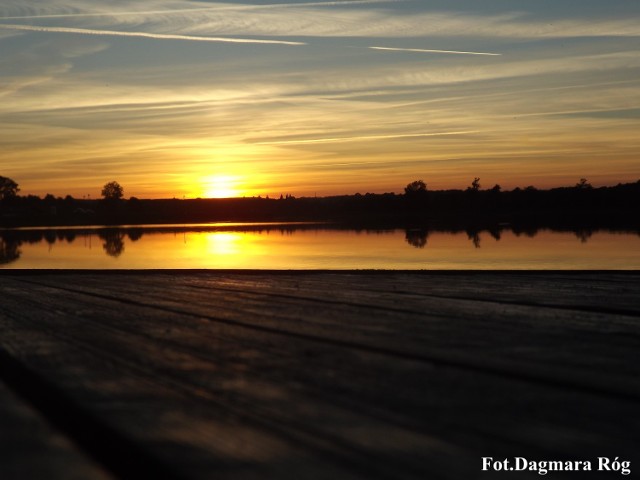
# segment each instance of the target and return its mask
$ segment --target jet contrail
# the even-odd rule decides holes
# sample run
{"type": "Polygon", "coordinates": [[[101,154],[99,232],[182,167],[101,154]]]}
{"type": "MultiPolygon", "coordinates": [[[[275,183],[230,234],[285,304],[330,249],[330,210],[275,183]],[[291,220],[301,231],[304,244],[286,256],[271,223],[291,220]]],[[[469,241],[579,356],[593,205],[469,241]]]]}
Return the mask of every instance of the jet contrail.
{"type": "Polygon", "coordinates": [[[209,42],[241,43],[264,44],[295,45],[307,45],[306,43],[275,40],[252,39],[217,37],[189,36],[190,35],[169,34],[138,32],[130,32],[106,30],[82,29],[78,28],[58,27],[51,27],[22,25],[0,24],[0,28],[15,30],[26,31],[79,34],[89,35],[108,36],[139,37],[145,38],[209,42]]]}
{"type": "Polygon", "coordinates": [[[257,145],[283,145],[329,143],[338,143],[365,140],[387,139],[404,138],[432,137],[439,136],[445,136],[460,135],[478,133],[478,131],[454,131],[452,132],[429,133],[407,134],[373,135],[346,137],[340,137],[311,139],[289,140],[278,141],[254,142],[257,145]]]}
{"type": "Polygon", "coordinates": [[[24,16],[14,16],[0,17],[0,20],[35,19],[60,18],[104,17],[130,16],[141,15],[165,15],[175,13],[183,13],[213,11],[236,10],[255,10],[281,8],[316,7],[334,6],[355,5],[386,3],[393,1],[404,1],[402,0],[346,0],[344,1],[333,1],[302,3],[286,4],[278,3],[274,4],[256,5],[223,6],[165,10],[138,11],[98,13],[77,13],[55,14],[47,14],[24,16]]]}
{"type": "Polygon", "coordinates": [[[370,46],[369,49],[377,50],[392,51],[409,52],[428,53],[449,54],[470,55],[493,56],[500,56],[503,54],[497,53],[477,52],[444,50],[426,49],[399,48],[370,46]]]}

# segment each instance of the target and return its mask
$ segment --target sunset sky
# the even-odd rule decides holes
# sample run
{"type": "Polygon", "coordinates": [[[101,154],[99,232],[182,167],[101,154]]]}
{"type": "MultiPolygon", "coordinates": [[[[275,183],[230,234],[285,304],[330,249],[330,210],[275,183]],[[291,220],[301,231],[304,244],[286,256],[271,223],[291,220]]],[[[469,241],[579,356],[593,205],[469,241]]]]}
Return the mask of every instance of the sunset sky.
{"type": "Polygon", "coordinates": [[[486,189],[497,183],[504,188],[573,185],[583,176],[596,186],[640,180],[640,2],[636,0],[414,0],[275,1],[257,0],[198,1],[178,0],[116,1],[80,0],[3,0],[0,11],[0,174],[19,182],[22,194],[99,198],[102,184],[115,179],[125,188],[125,197],[154,198],[293,194],[297,196],[397,192],[414,179],[424,179],[430,189],[465,188],[477,176],[486,189]]]}

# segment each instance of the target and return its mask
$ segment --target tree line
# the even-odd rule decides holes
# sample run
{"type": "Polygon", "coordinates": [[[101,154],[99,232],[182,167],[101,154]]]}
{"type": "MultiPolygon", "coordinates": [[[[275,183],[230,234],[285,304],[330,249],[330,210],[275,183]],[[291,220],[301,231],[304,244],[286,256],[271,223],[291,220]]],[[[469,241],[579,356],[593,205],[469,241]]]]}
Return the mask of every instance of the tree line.
{"type": "Polygon", "coordinates": [[[636,228],[639,222],[637,212],[640,205],[640,181],[604,187],[594,187],[584,178],[578,180],[574,185],[543,190],[530,186],[505,191],[498,184],[483,190],[480,178],[475,177],[465,189],[430,190],[424,180],[416,180],[405,185],[403,193],[361,194],[323,197],[304,197],[282,196],[278,199],[257,197],[222,199],[167,199],[149,200],[124,197],[124,188],[116,181],[107,182],[101,191],[102,199],[76,199],[68,195],[62,199],[49,194],[42,198],[33,195],[21,196],[18,184],[10,179],[0,176],[0,226],[45,225],[105,225],[159,223],[190,223],[228,221],[314,221],[357,224],[378,224],[394,226],[417,225],[466,226],[514,224],[539,228],[547,224],[556,227],[564,226],[621,228],[625,227],[636,228]]]}

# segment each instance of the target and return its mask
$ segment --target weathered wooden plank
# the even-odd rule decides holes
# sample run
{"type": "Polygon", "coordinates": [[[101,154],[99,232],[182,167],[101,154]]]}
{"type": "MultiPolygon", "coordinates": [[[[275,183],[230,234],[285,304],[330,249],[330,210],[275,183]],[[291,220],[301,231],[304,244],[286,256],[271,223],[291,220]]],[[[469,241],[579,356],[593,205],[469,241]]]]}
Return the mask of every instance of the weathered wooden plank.
{"type": "MultiPolygon", "coordinates": [[[[218,380],[229,384],[229,379],[216,376],[219,365],[207,365],[201,360],[180,352],[173,352],[165,345],[151,354],[145,342],[128,344],[129,335],[112,337],[108,330],[86,331],[92,324],[83,320],[70,323],[66,314],[61,316],[54,311],[67,305],[66,298],[61,304],[49,303],[50,309],[36,310],[39,321],[34,322],[22,316],[17,323],[5,322],[4,331],[15,334],[8,337],[13,354],[27,360],[28,346],[24,345],[24,351],[15,349],[24,338],[43,334],[48,343],[65,352],[82,349],[85,353],[80,360],[62,364],[55,356],[47,355],[45,360],[31,365],[38,370],[45,370],[78,395],[81,403],[93,404],[97,394],[100,404],[113,397],[119,402],[126,401],[131,391],[140,391],[137,380],[158,385],[159,401],[152,395],[144,400],[146,406],[160,411],[162,421],[168,414],[165,409],[172,404],[174,411],[172,417],[178,417],[183,432],[190,432],[191,449],[208,451],[210,457],[199,458],[198,463],[206,465],[204,477],[217,468],[214,460],[221,457],[231,464],[242,463],[237,451],[231,450],[224,440],[212,443],[212,436],[224,426],[214,424],[208,409],[214,408],[223,419],[230,418],[234,426],[225,428],[239,437],[247,451],[245,462],[252,463],[243,475],[251,473],[252,468],[268,478],[299,475],[293,467],[302,458],[309,457],[302,463],[321,478],[331,478],[336,467],[332,464],[347,464],[345,469],[338,468],[341,477],[349,477],[354,469],[364,477],[392,478],[399,470],[404,478],[413,478],[412,469],[421,466],[409,456],[391,470],[385,463],[385,455],[392,458],[396,449],[406,452],[406,443],[437,451],[438,455],[425,451],[421,456],[431,453],[432,461],[420,469],[421,474],[431,469],[446,450],[440,442],[426,436],[380,424],[372,419],[363,424],[357,413],[350,415],[331,405],[320,408],[311,399],[299,398],[299,402],[292,399],[278,398],[278,385],[262,382],[255,386],[249,385],[251,394],[242,401],[241,392],[234,386],[248,381],[240,377],[230,385],[217,387],[218,380]],[[278,455],[292,456],[289,462],[269,473],[273,467],[262,459],[261,449],[283,451],[278,455]],[[356,442],[346,442],[344,438],[358,436],[361,444],[366,435],[357,428],[386,432],[387,436],[367,438],[368,448],[378,453],[373,455],[356,442]],[[101,362],[120,370],[121,383],[114,386],[113,372],[98,368],[101,362]],[[184,404],[177,405],[163,390],[168,388],[184,398],[184,404]],[[265,404],[275,394],[270,419],[264,415],[265,404]],[[308,417],[317,420],[321,428],[311,428],[307,423],[308,417]],[[210,384],[192,382],[211,375],[210,384]],[[92,367],[79,374],[80,365],[92,367]],[[290,410],[295,410],[296,418],[292,418],[290,410]],[[55,321],[55,328],[46,325],[55,321]],[[31,330],[24,329],[31,322],[31,330]]],[[[134,425],[138,419],[137,414],[124,412],[124,419],[118,414],[111,420],[141,442],[154,445],[144,433],[151,431],[158,437],[177,443],[166,431],[173,431],[163,421],[149,425],[134,425]]],[[[192,464],[193,460],[176,459],[179,464],[192,464]]],[[[31,338],[29,345],[39,344],[31,338]]],[[[101,415],[113,413],[100,411],[101,415]]]]}
{"type": "MultiPolygon", "coordinates": [[[[48,479],[53,480],[106,480],[114,478],[83,453],[63,434],[50,426],[47,421],[32,406],[28,405],[0,382],[0,478],[8,480],[48,479]]],[[[1,365],[0,370],[5,370],[7,365],[1,365]]]]}
{"type": "MultiPolygon", "coordinates": [[[[30,296],[43,299],[33,331],[41,335],[48,322],[55,322],[55,328],[48,327],[61,352],[71,345],[84,348],[88,357],[74,360],[70,365],[106,362],[127,378],[133,368],[140,378],[191,399],[186,404],[199,410],[201,402],[251,423],[270,419],[272,427],[286,419],[289,436],[297,425],[312,424],[315,428],[305,437],[327,438],[327,429],[339,431],[330,439],[354,447],[346,456],[366,453],[374,468],[395,465],[406,479],[412,472],[398,463],[398,455],[383,454],[394,442],[393,430],[402,438],[398,425],[423,436],[423,443],[398,442],[398,451],[414,466],[422,461],[427,464],[419,474],[433,473],[434,464],[441,478],[457,478],[434,459],[447,452],[441,446],[454,445],[492,448],[504,451],[523,449],[540,453],[551,447],[565,452],[602,450],[603,439],[621,453],[636,445],[637,425],[628,422],[637,407],[636,403],[499,378],[492,375],[462,372],[411,359],[370,351],[354,351],[345,344],[315,343],[312,338],[288,338],[275,331],[238,329],[236,325],[214,323],[202,317],[158,310],[154,305],[125,304],[132,312],[123,311],[123,304],[114,299],[84,296],[55,289],[33,290],[37,285],[30,284],[30,296]],[[232,405],[259,408],[261,419],[243,417],[232,405]],[[364,442],[371,432],[382,432],[383,440],[368,446],[364,442]],[[408,410],[404,417],[393,412],[404,407],[408,410]],[[360,435],[345,432],[345,424],[360,435]],[[285,409],[287,416],[276,413],[285,409]],[[407,422],[413,418],[413,429],[407,422]]],[[[17,344],[25,335],[19,332],[30,319],[16,316],[15,310],[26,298],[24,289],[12,283],[3,292],[18,299],[8,313],[14,315],[17,344]]],[[[208,418],[201,413],[180,416],[183,427],[199,425],[208,418]]],[[[140,405],[150,404],[160,412],[167,399],[158,400],[150,393],[140,405]]],[[[120,428],[149,444],[148,438],[122,424],[120,428]]],[[[95,366],[87,373],[99,379],[106,374],[95,366]]],[[[80,385],[81,397],[94,390],[95,385],[80,385]]],[[[458,462],[465,466],[472,460],[459,449],[457,454],[468,461],[458,462]]],[[[324,459],[336,461],[341,455],[325,453],[324,459]]],[[[49,359],[36,367],[51,369],[49,359]]],[[[13,353],[24,357],[27,346],[13,353]]],[[[222,451],[208,447],[208,456],[222,451]]],[[[211,468],[206,455],[200,460],[211,468]]],[[[200,291],[204,302],[208,291],[200,291]]],[[[165,296],[174,295],[166,288],[165,296]]],[[[407,339],[413,331],[404,332],[407,339]]],[[[307,467],[314,463],[305,459],[307,467]]]]}
{"type": "Polygon", "coordinates": [[[493,302],[568,308],[580,311],[589,311],[609,313],[621,313],[636,316],[640,315],[640,276],[635,272],[502,272],[498,274],[481,272],[475,272],[471,274],[458,273],[440,274],[441,281],[428,283],[409,281],[407,276],[399,278],[396,289],[426,295],[443,296],[447,298],[475,299],[493,302]]]}
{"type": "MultiPolygon", "coordinates": [[[[99,437],[107,428],[120,432],[119,441],[136,447],[136,451],[151,459],[146,462],[154,471],[163,470],[167,472],[162,478],[283,478],[290,475],[299,477],[301,465],[310,471],[312,478],[329,478],[333,476],[353,477],[349,470],[337,467],[319,452],[311,452],[251,424],[239,414],[216,408],[215,399],[204,399],[195,392],[191,397],[177,388],[172,388],[171,381],[152,381],[136,365],[126,364],[117,358],[117,354],[111,357],[83,351],[85,346],[43,337],[38,331],[21,328],[7,333],[12,344],[10,353],[24,363],[32,370],[45,373],[49,382],[65,392],[77,407],[89,411],[94,417],[86,426],[99,437]],[[36,357],[31,353],[33,349],[40,350],[36,357]]],[[[41,388],[44,393],[50,391],[48,384],[41,388]]]]}
{"type": "MultiPolygon", "coordinates": [[[[226,275],[224,283],[220,287],[247,289],[273,294],[286,294],[296,296],[301,293],[306,297],[317,297],[316,292],[323,293],[327,290],[333,290],[334,299],[355,302],[374,302],[383,306],[389,301],[398,301],[406,297],[410,306],[413,296],[455,299],[482,300],[489,302],[572,308],[581,311],[603,311],[610,313],[640,314],[640,276],[634,272],[507,272],[493,273],[480,272],[366,272],[307,274],[297,272],[291,275],[226,275]],[[346,289],[331,287],[333,282],[349,285],[346,289]]],[[[197,275],[191,277],[191,282],[197,284],[205,280],[197,275]]],[[[189,276],[185,276],[185,281],[189,281],[189,276]]]]}
{"type": "MultiPolygon", "coordinates": [[[[168,275],[157,275],[152,283],[131,283],[116,275],[97,279],[90,275],[75,277],[65,284],[72,289],[137,305],[152,305],[171,310],[256,328],[382,350],[400,355],[410,355],[427,360],[495,371],[604,390],[640,397],[640,384],[634,380],[640,375],[640,366],[627,360],[640,348],[637,317],[626,315],[521,305],[506,305],[496,302],[397,294],[395,298],[376,295],[367,297],[356,287],[351,287],[353,275],[278,275],[272,283],[282,284],[319,279],[314,285],[305,285],[294,295],[267,292],[262,276],[168,275]],[[345,292],[352,290],[350,298],[345,292]],[[244,288],[241,282],[247,278],[244,288]]],[[[53,285],[62,277],[37,277],[37,282],[53,285]]],[[[387,277],[366,277],[372,285],[387,281],[387,277]]]]}

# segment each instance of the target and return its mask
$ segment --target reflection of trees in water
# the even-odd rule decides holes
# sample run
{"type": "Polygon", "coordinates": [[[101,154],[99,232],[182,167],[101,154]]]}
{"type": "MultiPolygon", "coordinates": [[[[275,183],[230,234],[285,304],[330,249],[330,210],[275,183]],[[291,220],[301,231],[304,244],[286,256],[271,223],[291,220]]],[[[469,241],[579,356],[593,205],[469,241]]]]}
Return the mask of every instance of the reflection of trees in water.
{"type": "Polygon", "coordinates": [[[488,230],[490,234],[496,241],[500,241],[502,232],[501,228],[497,227],[496,227],[488,230]]]}
{"type": "Polygon", "coordinates": [[[414,247],[419,248],[423,248],[426,246],[429,233],[428,230],[412,229],[407,229],[406,231],[405,238],[407,242],[414,247]]]}
{"type": "Polygon", "coordinates": [[[104,240],[103,247],[107,255],[114,257],[118,257],[123,253],[124,249],[124,244],[125,232],[118,230],[104,230],[97,235],[104,240]]]}
{"type": "Polygon", "coordinates": [[[586,244],[593,234],[593,231],[590,229],[580,229],[574,231],[575,236],[579,239],[581,243],[586,244]]]}
{"type": "Polygon", "coordinates": [[[475,248],[480,248],[481,246],[481,241],[480,232],[476,230],[468,230],[467,233],[468,237],[472,242],[475,248]]]}
{"type": "MultiPolygon", "coordinates": [[[[135,226],[123,228],[111,227],[97,228],[93,227],[69,229],[65,228],[47,228],[18,230],[8,229],[0,230],[0,265],[13,262],[28,254],[21,250],[22,245],[39,244],[43,242],[51,248],[58,242],[72,244],[78,239],[83,239],[86,247],[91,248],[91,239],[96,233],[103,242],[103,250],[108,256],[119,257],[125,250],[125,237],[134,243],[146,235],[157,235],[171,233],[218,231],[227,231],[223,229],[196,226],[179,228],[135,226]]],[[[587,243],[596,232],[617,232],[633,235],[640,235],[640,229],[627,229],[623,230],[610,228],[604,229],[588,226],[578,228],[564,227],[556,225],[551,227],[539,227],[525,223],[501,223],[482,227],[476,224],[466,228],[462,225],[456,225],[452,228],[438,227],[429,229],[425,226],[421,228],[410,228],[405,230],[405,241],[412,247],[422,249],[426,247],[430,235],[434,232],[455,235],[466,234],[476,249],[481,247],[481,236],[487,233],[496,241],[500,241],[505,233],[533,238],[541,231],[549,231],[567,235],[574,235],[581,243],[587,243]]],[[[291,236],[302,229],[307,231],[310,227],[289,226],[259,227],[244,227],[231,228],[230,231],[260,234],[278,232],[284,236],[291,236]]],[[[382,228],[376,229],[341,228],[334,229],[348,231],[356,235],[365,234],[382,234],[398,230],[382,228]]],[[[330,226],[326,230],[333,230],[330,226]]]]}
{"type": "MultiPolygon", "coordinates": [[[[521,225],[500,224],[495,226],[486,228],[470,228],[464,231],[475,248],[481,248],[481,234],[486,231],[495,241],[500,241],[504,232],[512,232],[516,237],[525,236],[529,238],[535,238],[541,229],[535,226],[521,225]]],[[[567,234],[571,231],[581,243],[587,243],[596,232],[602,231],[614,232],[618,230],[608,229],[601,230],[592,228],[550,228],[549,231],[567,234]]],[[[425,248],[430,231],[426,229],[412,228],[414,229],[406,229],[405,238],[406,242],[412,246],[418,248],[425,248]]],[[[462,233],[462,229],[443,230],[437,229],[435,231],[440,233],[445,232],[454,235],[462,233]]],[[[625,233],[634,233],[640,236],[640,231],[629,231],[628,229],[625,233]]]]}
{"type": "Polygon", "coordinates": [[[52,245],[56,243],[57,239],[57,235],[55,230],[48,230],[44,232],[44,240],[50,245],[52,245]]]}
{"type": "Polygon", "coordinates": [[[0,237],[0,265],[10,263],[15,261],[20,258],[21,252],[19,248],[20,242],[16,240],[9,238],[4,238],[0,237]]]}
{"type": "Polygon", "coordinates": [[[59,237],[61,240],[64,236],[65,241],[70,244],[74,242],[76,238],[76,232],[72,230],[66,230],[68,231],[61,232],[61,234],[59,237]]]}
{"type": "Polygon", "coordinates": [[[135,242],[136,241],[137,241],[143,236],[144,232],[142,228],[131,228],[127,230],[127,235],[131,241],[135,242]]]}
{"type": "Polygon", "coordinates": [[[524,227],[520,226],[513,226],[512,229],[513,233],[517,236],[519,236],[523,234],[528,237],[531,238],[535,237],[538,233],[538,229],[537,227],[525,226],[524,227]]]}

